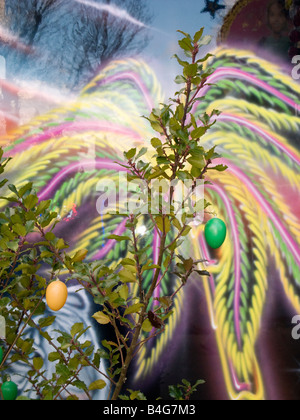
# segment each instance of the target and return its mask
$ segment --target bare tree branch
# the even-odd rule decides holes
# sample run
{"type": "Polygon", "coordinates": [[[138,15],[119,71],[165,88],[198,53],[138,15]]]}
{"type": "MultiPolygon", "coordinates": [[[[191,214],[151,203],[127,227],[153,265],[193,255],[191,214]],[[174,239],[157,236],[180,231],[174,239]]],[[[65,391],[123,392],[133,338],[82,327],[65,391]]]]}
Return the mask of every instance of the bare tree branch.
{"type": "Polygon", "coordinates": [[[69,89],[78,90],[89,80],[94,76],[101,64],[111,59],[140,53],[149,41],[149,25],[152,19],[146,0],[90,0],[72,0],[67,2],[63,0],[6,0],[6,16],[8,27],[13,34],[19,37],[22,42],[34,49],[36,57],[29,57],[6,46],[1,48],[1,54],[5,55],[8,63],[8,76],[11,69],[13,76],[20,75],[41,80],[47,80],[48,84],[55,81],[56,87],[59,82],[69,89]]]}

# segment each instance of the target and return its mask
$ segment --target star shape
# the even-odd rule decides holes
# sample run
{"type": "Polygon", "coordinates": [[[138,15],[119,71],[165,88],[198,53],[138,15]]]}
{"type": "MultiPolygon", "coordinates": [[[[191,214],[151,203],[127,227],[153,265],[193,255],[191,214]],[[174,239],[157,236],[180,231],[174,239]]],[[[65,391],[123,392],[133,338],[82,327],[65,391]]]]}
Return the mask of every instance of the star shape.
{"type": "Polygon", "coordinates": [[[214,19],[218,10],[224,9],[227,7],[223,5],[218,4],[220,0],[205,0],[206,2],[206,7],[200,12],[203,13],[209,13],[213,19],[214,19]]]}

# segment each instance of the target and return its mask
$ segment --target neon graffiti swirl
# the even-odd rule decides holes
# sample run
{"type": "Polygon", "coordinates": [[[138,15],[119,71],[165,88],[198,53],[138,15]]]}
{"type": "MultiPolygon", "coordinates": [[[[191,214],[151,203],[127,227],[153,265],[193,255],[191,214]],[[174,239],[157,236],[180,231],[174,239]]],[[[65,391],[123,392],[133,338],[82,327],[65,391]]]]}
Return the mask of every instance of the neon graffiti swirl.
{"type": "MultiPolygon", "coordinates": [[[[256,347],[268,290],[271,286],[268,267],[273,260],[287,298],[294,310],[300,313],[300,273],[299,269],[300,213],[299,192],[300,188],[299,117],[296,113],[300,88],[292,79],[278,68],[256,57],[250,52],[219,48],[210,62],[217,69],[209,82],[214,84],[206,89],[204,101],[199,102],[195,111],[200,114],[216,108],[222,111],[217,124],[204,138],[205,145],[216,145],[229,169],[220,177],[212,174],[210,178],[212,185],[206,187],[206,197],[212,204],[211,210],[226,221],[229,233],[223,246],[215,252],[207,248],[203,234],[203,225],[194,230],[180,251],[208,261],[203,265],[212,275],[202,283],[213,330],[214,329],[228,395],[232,399],[262,399],[266,398],[264,379],[256,347]]],[[[28,181],[34,181],[41,199],[51,198],[61,218],[65,217],[63,208],[72,209],[76,205],[76,218],[58,225],[73,251],[86,247],[89,260],[104,258],[112,267],[128,254],[125,242],[117,243],[106,238],[113,233],[119,234],[125,230],[124,218],[96,212],[97,188],[99,180],[117,180],[120,167],[114,162],[122,160],[123,151],[131,147],[147,145],[153,133],[141,115],[147,115],[152,107],[164,101],[163,92],[153,72],[144,62],[131,59],[114,61],[104,68],[75,101],[34,119],[11,134],[7,144],[7,137],[0,141],[7,155],[15,157],[9,164],[7,177],[19,188],[28,181]]],[[[182,310],[191,312],[193,308],[183,309],[184,291],[176,297],[174,314],[169,318],[163,333],[148,343],[138,357],[136,381],[152,376],[164,350],[175,338],[182,310]]],[[[176,286],[174,278],[167,276],[157,289],[157,296],[170,295],[176,286]]],[[[154,261],[157,248],[157,238],[146,234],[144,240],[154,261]]],[[[145,287],[151,279],[145,277],[145,287]]],[[[143,222],[147,228],[147,218],[143,222]]]]}

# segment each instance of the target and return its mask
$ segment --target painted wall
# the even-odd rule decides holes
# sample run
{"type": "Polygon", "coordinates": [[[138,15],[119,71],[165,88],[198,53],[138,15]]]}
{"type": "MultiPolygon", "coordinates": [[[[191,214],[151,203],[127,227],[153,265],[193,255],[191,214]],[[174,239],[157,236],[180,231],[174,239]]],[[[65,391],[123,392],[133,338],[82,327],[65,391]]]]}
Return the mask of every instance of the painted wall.
{"type": "MultiPolygon", "coordinates": [[[[178,383],[184,378],[192,381],[206,379],[196,398],[201,399],[299,399],[299,342],[293,331],[292,317],[300,312],[300,280],[299,261],[300,224],[299,81],[300,74],[288,53],[288,34],[293,25],[291,19],[275,9],[265,0],[226,2],[227,8],[216,11],[215,21],[209,14],[200,14],[199,2],[190,2],[196,7],[199,18],[214,34],[211,63],[216,68],[203,99],[194,110],[199,113],[216,108],[222,111],[217,123],[204,140],[206,147],[215,145],[229,167],[225,174],[211,176],[212,185],[206,187],[206,197],[214,205],[211,210],[226,221],[229,233],[223,246],[217,251],[208,248],[203,238],[203,225],[193,230],[180,251],[184,255],[192,255],[209,261],[204,266],[212,275],[206,280],[193,279],[176,300],[176,309],[162,335],[151,341],[137,360],[129,378],[132,387],[141,388],[149,397],[166,396],[168,385],[178,383]],[[270,13],[277,14],[272,27],[270,13]]],[[[123,151],[133,146],[147,145],[153,134],[142,114],[146,116],[154,106],[167,99],[173,85],[166,82],[166,69],[173,73],[174,67],[167,68],[164,60],[154,60],[149,45],[142,55],[131,57],[124,56],[105,62],[79,92],[53,84],[45,85],[45,72],[34,67],[31,76],[9,75],[13,62],[21,64],[20,54],[30,57],[31,52],[20,34],[14,39],[11,10],[5,28],[10,37],[3,52],[7,63],[7,77],[1,81],[2,136],[0,141],[7,155],[15,157],[9,165],[7,178],[18,186],[33,179],[42,199],[51,199],[62,221],[56,232],[71,244],[71,249],[87,248],[89,260],[107,258],[108,264],[113,265],[127,254],[126,246],[106,239],[111,234],[123,230],[123,219],[105,215],[96,208],[99,180],[118,178],[115,161],[122,158],[123,151]]],[[[68,303],[56,322],[61,325],[75,316],[88,323],[95,308],[86,295],[79,295],[72,289],[68,303]]],[[[158,291],[162,295],[170,294],[177,284],[170,275],[158,291]]],[[[103,332],[95,324],[89,332],[91,340],[101,341],[103,332]]],[[[169,33],[162,50],[176,46],[176,33],[169,33]]],[[[156,254],[156,238],[145,233],[145,243],[153,244],[151,251],[154,261],[156,254]]],[[[175,3],[172,17],[180,30],[179,1],[175,3]]],[[[39,346],[39,355],[46,355],[50,350],[39,346]]],[[[157,10],[156,17],[165,12],[157,10]]]]}

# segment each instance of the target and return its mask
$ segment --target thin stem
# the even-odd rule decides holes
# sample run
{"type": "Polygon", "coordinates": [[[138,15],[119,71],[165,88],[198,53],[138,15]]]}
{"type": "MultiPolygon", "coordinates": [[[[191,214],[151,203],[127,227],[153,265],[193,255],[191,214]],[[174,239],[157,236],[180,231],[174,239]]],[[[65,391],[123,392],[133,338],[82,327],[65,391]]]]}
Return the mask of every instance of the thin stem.
{"type": "MultiPolygon", "coordinates": [[[[10,353],[18,340],[29,323],[32,317],[38,308],[42,301],[44,297],[44,295],[42,295],[36,306],[29,316],[21,330],[18,333],[15,338],[13,342],[4,356],[4,357],[0,365],[0,370],[6,361],[10,353]]],[[[23,308],[23,312],[25,312],[24,310],[23,308]]]]}

